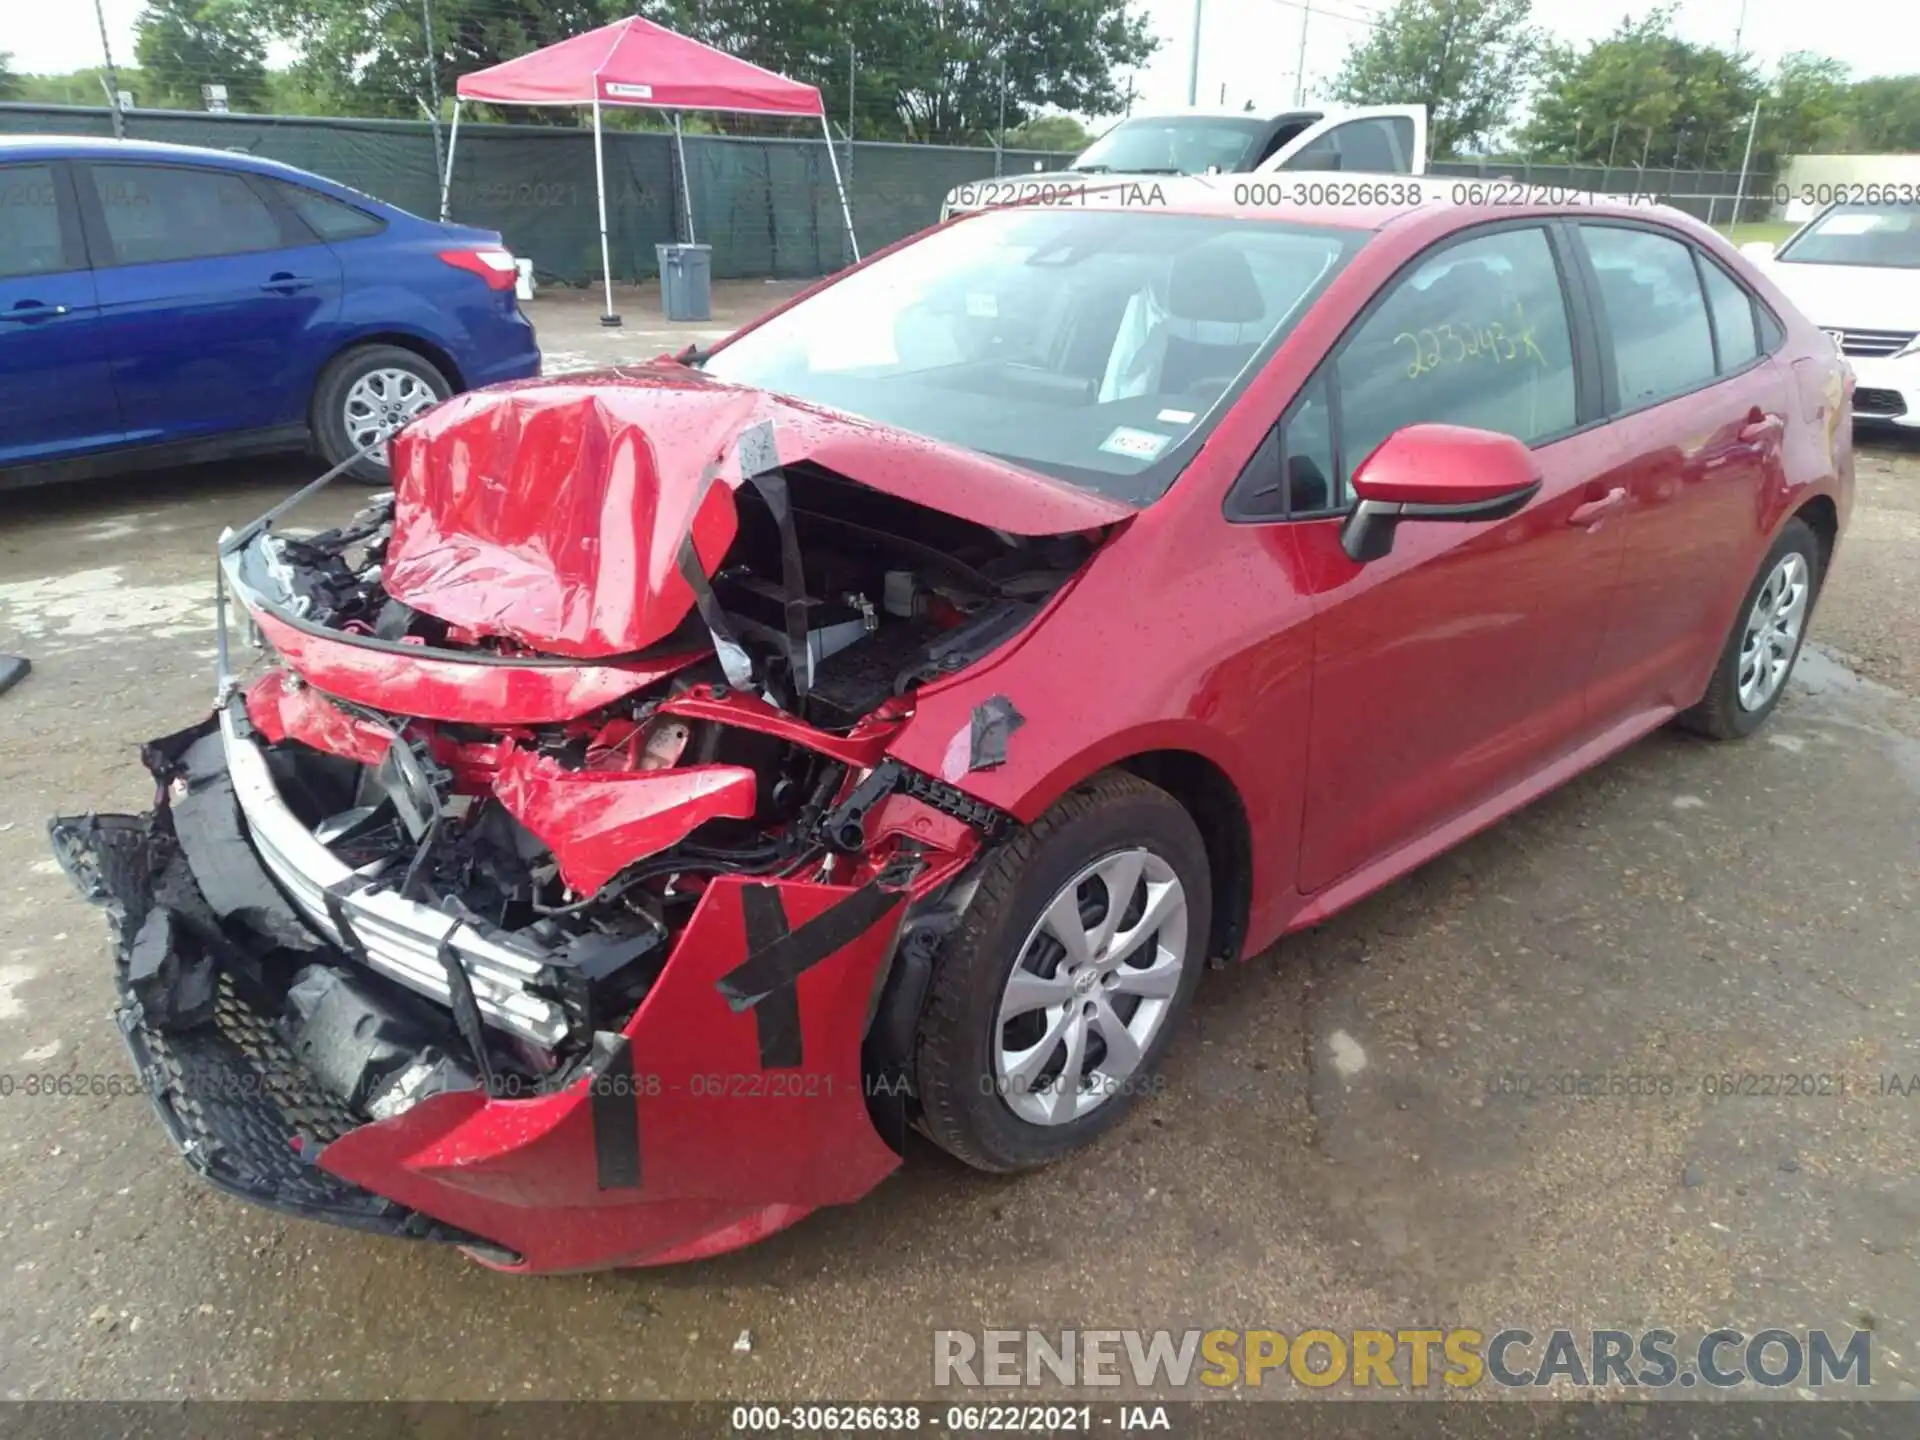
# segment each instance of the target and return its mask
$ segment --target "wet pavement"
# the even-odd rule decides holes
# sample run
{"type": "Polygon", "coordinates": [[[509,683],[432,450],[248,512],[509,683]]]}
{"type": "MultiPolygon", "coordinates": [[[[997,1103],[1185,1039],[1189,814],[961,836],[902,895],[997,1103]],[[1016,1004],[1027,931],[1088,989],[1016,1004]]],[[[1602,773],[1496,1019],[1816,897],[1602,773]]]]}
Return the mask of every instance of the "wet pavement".
{"type": "MultiPolygon", "coordinates": [[[[1873,1329],[1875,1392],[1913,1396],[1919,1379],[1920,1097],[1884,1093],[1883,1075],[1920,1075],[1920,737],[1920,443],[1865,449],[1859,503],[1807,660],[1775,721],[1752,742],[1716,747],[1664,730],[1326,925],[1205,982],[1167,1066],[1168,1087],[1085,1157],[1017,1179],[974,1174],[923,1143],[876,1193],[738,1254],[674,1269],[543,1279],[501,1277],[447,1252],[278,1218],[193,1182],[139,1096],[58,1093],[129,1075],[112,1023],[105,926],[47,859],[42,825],[54,811],[143,809],[151,788],[132,745],[203,714],[210,694],[210,551],[221,526],[253,517],[314,470],[304,462],[226,466],[8,497],[0,532],[0,648],[31,655],[35,673],[0,704],[0,1397],[575,1398],[899,1397],[930,1393],[932,1329],[947,1327],[1621,1326],[1873,1329]]],[[[537,301],[543,342],[559,364],[654,354],[709,335],[656,323],[600,332],[592,296],[537,301]]],[[[316,504],[313,523],[341,518],[361,497],[342,491],[316,504]]],[[[770,289],[733,287],[727,313],[752,313],[770,289]]]]}

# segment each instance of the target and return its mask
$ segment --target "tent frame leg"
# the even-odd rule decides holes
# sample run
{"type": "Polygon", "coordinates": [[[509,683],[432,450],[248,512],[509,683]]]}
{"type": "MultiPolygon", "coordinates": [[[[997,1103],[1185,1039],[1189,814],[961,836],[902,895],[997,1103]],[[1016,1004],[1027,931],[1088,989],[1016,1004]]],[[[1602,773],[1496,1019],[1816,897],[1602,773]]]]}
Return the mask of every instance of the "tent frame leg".
{"type": "Polygon", "coordinates": [[[690,189],[690,179],[687,167],[682,131],[682,112],[675,110],[673,114],[676,154],[680,176],[686,219],[686,243],[691,244],[697,243],[695,231],[690,189]]]}
{"type": "Polygon", "coordinates": [[[621,317],[614,311],[611,275],[601,114],[601,106],[597,96],[592,107],[599,231],[603,265],[603,284],[605,307],[600,323],[603,328],[619,328],[622,324],[621,317]]]}
{"type": "Polygon", "coordinates": [[[450,191],[463,102],[457,98],[452,120],[446,157],[446,168],[442,180],[440,195],[439,220],[443,223],[448,222],[450,213],[450,191]]]}
{"type": "MultiPolygon", "coordinates": [[[[855,233],[846,191],[838,164],[830,126],[823,109],[821,116],[823,135],[845,223],[848,242],[854,262],[858,263],[862,259],[855,233]]],[[[850,132],[850,146],[852,141],[850,132]]]]}

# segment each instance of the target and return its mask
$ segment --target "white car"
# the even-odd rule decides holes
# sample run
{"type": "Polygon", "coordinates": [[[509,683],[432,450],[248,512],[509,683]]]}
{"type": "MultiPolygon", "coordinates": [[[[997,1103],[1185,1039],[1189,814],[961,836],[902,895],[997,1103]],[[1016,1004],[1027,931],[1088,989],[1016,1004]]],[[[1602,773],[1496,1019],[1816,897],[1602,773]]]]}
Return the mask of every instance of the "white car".
{"type": "Polygon", "coordinates": [[[1058,196],[1084,184],[1165,177],[1298,170],[1423,175],[1427,165],[1427,110],[1424,105],[1360,107],[1317,106],[1272,114],[1199,108],[1130,116],[1104,133],[1062,170],[986,179],[957,186],[946,196],[940,217],[1005,203],[1043,199],[1050,203],[1072,203],[1058,196]]]}
{"type": "Polygon", "coordinates": [[[1854,419],[1920,429],[1920,204],[1902,204],[1841,203],[1828,207],[1777,248],[1759,241],[1741,247],[1813,321],[1828,333],[1855,372],[1854,419]]]}

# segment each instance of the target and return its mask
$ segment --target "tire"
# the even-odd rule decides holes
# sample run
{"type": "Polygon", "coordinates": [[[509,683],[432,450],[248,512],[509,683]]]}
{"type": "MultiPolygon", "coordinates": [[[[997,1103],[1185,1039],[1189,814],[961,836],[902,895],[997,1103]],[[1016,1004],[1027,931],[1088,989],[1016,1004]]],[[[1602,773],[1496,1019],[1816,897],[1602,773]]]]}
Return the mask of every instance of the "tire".
{"type": "MultiPolygon", "coordinates": [[[[1822,580],[1818,540],[1809,526],[1797,518],[1789,521],[1766,555],[1741,602],[1704,697],[1676,719],[1680,727],[1717,741],[1743,738],[1757,730],[1773,712],[1787,686],[1805,638],[1808,623],[1822,580]],[[1746,671],[1749,631],[1758,617],[1757,608],[1771,583],[1779,583],[1783,573],[1800,575],[1801,594],[1784,667],[1757,705],[1742,699],[1741,678],[1746,671]]],[[[1773,654],[1777,660],[1780,631],[1774,627],[1773,654]]]]}
{"type": "Polygon", "coordinates": [[[1077,787],[990,857],[968,908],[936,959],[916,1038],[914,1067],[921,1126],[937,1144],[976,1169],[1008,1173],[1044,1165],[1079,1149],[1121,1120],[1141,1093],[1155,1088],[1158,1063],[1185,1014],[1204,964],[1211,913],[1211,880],[1203,840],[1190,814],[1168,793],[1127,772],[1106,771],[1077,787]],[[1131,938],[1137,947],[1119,963],[1093,955],[1077,968],[1078,984],[1065,979],[1071,959],[1052,932],[1036,934],[1049,907],[1065,893],[1077,893],[1082,928],[1095,933],[1109,912],[1105,872],[1069,889],[1083,873],[1101,865],[1113,865],[1117,887],[1136,853],[1143,868],[1114,938],[1119,949],[1131,938]],[[1009,1053],[1032,1055],[1049,1043],[1055,1075],[1065,1072],[1066,1042],[1041,1038],[1057,1023],[1072,1026],[1069,1009],[1100,1018],[1080,1021],[1085,1060],[1112,1067],[1088,1087],[1010,1080],[996,1061],[1009,1053]],[[1036,1008],[1003,1025],[1002,1008],[1015,967],[1060,996],[1060,1010],[1036,1008]],[[1168,878],[1177,881],[1185,915],[1162,909],[1166,923],[1144,934],[1143,906],[1171,901],[1168,878]],[[1128,1032],[1139,1062],[1129,1071],[1107,1044],[1105,1027],[1116,1024],[1128,1032]],[[1052,1110],[1051,1122],[1031,1118],[1035,1110],[1052,1110]]]}
{"type": "MultiPolygon", "coordinates": [[[[316,385],[309,424],[327,466],[337,466],[365,445],[366,430],[358,440],[350,426],[349,403],[355,407],[355,419],[365,425],[370,388],[382,386],[393,399],[392,412],[399,414],[401,423],[453,394],[451,382],[435,365],[411,350],[389,345],[366,345],[343,352],[329,363],[316,385]]],[[[391,481],[383,450],[356,462],[346,473],[347,478],[371,485],[386,485],[391,481]]]]}

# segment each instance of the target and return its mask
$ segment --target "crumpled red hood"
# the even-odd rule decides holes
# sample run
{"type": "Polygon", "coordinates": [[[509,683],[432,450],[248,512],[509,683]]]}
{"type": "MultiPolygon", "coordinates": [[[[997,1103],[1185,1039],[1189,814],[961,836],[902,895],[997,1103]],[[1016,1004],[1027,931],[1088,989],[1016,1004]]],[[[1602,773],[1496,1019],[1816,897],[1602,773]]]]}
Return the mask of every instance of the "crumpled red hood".
{"type": "Polygon", "coordinates": [[[782,465],[806,460],[874,489],[1017,535],[1064,534],[1110,524],[1135,512],[1131,507],[962,449],[846,415],[719,382],[678,364],[658,363],[622,371],[510,384],[455,397],[410,426],[392,446],[397,506],[383,581],[389,594],[416,609],[472,632],[507,638],[544,653],[588,659],[635,652],[671,634],[692,608],[695,596],[679,570],[680,547],[690,534],[702,570],[711,574],[735,536],[740,434],[769,421],[782,465]]]}

